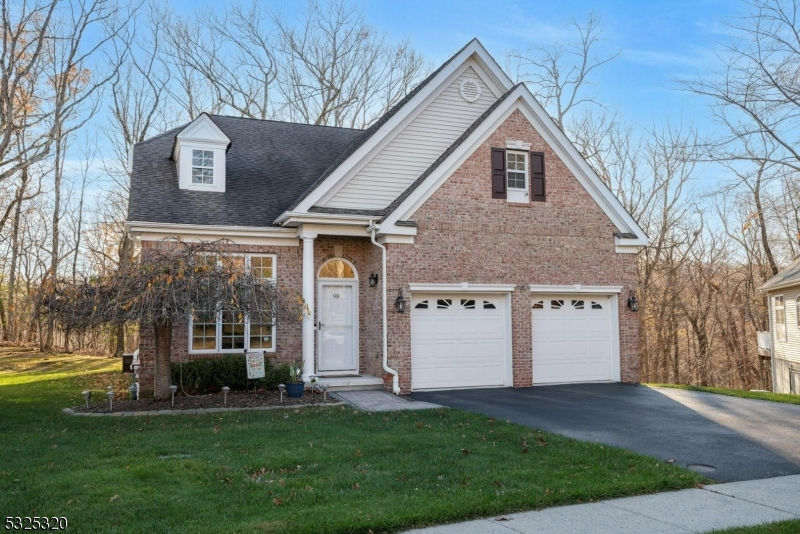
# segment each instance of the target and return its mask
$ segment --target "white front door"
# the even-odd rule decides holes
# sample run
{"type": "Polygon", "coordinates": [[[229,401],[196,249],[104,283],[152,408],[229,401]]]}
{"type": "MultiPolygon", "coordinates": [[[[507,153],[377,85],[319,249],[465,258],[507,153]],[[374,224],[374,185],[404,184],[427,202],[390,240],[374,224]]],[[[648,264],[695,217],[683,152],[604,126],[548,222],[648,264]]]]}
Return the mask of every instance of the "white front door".
{"type": "Polygon", "coordinates": [[[611,300],[606,296],[568,294],[533,296],[532,303],[533,384],[562,383],[614,380],[613,361],[613,336],[618,335],[613,329],[611,300]]]}
{"type": "Polygon", "coordinates": [[[317,343],[318,347],[318,372],[332,374],[358,374],[358,334],[357,319],[358,315],[357,296],[357,281],[336,281],[320,281],[318,294],[319,298],[318,331],[317,343]]]}

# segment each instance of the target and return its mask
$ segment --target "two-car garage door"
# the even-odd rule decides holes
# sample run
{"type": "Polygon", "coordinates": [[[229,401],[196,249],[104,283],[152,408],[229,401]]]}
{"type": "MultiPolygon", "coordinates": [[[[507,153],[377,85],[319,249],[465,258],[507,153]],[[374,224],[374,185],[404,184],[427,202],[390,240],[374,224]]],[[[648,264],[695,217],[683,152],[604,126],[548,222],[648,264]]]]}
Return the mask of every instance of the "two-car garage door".
{"type": "MultiPolygon", "coordinates": [[[[416,294],[412,299],[411,317],[412,390],[498,386],[511,385],[511,319],[508,315],[507,295],[445,294],[416,294]]],[[[618,331],[615,319],[615,300],[606,295],[554,294],[537,296],[531,300],[532,384],[562,383],[619,380],[618,331]]]]}

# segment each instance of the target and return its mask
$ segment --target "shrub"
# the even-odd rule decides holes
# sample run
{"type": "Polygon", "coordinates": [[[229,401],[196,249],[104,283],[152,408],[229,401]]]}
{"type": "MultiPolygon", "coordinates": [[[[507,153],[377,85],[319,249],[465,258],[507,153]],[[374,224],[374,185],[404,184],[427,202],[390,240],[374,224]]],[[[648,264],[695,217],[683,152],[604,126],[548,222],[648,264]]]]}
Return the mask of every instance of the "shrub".
{"type": "Polygon", "coordinates": [[[265,378],[253,380],[247,380],[246,364],[244,355],[231,354],[217,358],[196,360],[187,362],[171,364],[172,382],[179,386],[179,391],[183,391],[189,394],[199,394],[219,391],[223,386],[227,386],[234,390],[242,390],[258,388],[275,389],[278,384],[289,381],[289,364],[278,364],[265,358],[265,378]]]}

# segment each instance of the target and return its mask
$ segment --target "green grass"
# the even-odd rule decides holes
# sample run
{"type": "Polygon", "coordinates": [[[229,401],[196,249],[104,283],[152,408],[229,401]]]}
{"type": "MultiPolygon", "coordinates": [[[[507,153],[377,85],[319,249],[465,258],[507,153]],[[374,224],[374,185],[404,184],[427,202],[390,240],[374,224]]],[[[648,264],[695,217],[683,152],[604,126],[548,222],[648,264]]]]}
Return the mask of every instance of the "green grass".
{"type": "Polygon", "coordinates": [[[800,520],[789,520],[750,527],[743,527],[714,531],[715,534],[797,534],[800,530],[800,520]]]}
{"type": "Polygon", "coordinates": [[[143,418],[92,418],[60,414],[61,408],[81,403],[80,391],[89,386],[98,391],[114,379],[120,388],[126,382],[119,372],[119,360],[95,357],[20,353],[0,348],[0,510],[3,516],[66,516],[75,532],[381,532],[557,505],[690,487],[706,482],[700,475],[627,451],[565,438],[482,416],[452,409],[376,414],[359,413],[351,408],[335,407],[143,418]]]}
{"type": "Polygon", "coordinates": [[[678,384],[650,383],[645,385],[652,387],[661,387],[681,389],[691,391],[697,391],[725,395],[743,398],[762,400],[783,403],[800,405],[800,395],[788,394],[781,394],[769,392],[759,392],[726,388],[708,387],[678,384]]]}

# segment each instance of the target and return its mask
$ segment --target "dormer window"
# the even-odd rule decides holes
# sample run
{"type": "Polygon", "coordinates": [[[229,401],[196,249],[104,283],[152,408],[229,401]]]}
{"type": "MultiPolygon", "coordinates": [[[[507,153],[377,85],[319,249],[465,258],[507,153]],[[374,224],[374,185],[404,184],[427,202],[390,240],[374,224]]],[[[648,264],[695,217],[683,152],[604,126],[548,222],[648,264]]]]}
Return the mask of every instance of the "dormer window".
{"type": "Polygon", "coordinates": [[[230,144],[230,140],[207,114],[202,114],[180,132],[176,136],[172,159],[175,161],[179,188],[182,189],[209,192],[226,192],[226,155],[230,144]]]}
{"type": "Polygon", "coordinates": [[[214,181],[214,152],[210,150],[203,150],[193,149],[192,154],[192,184],[213,185],[214,181]]]}

